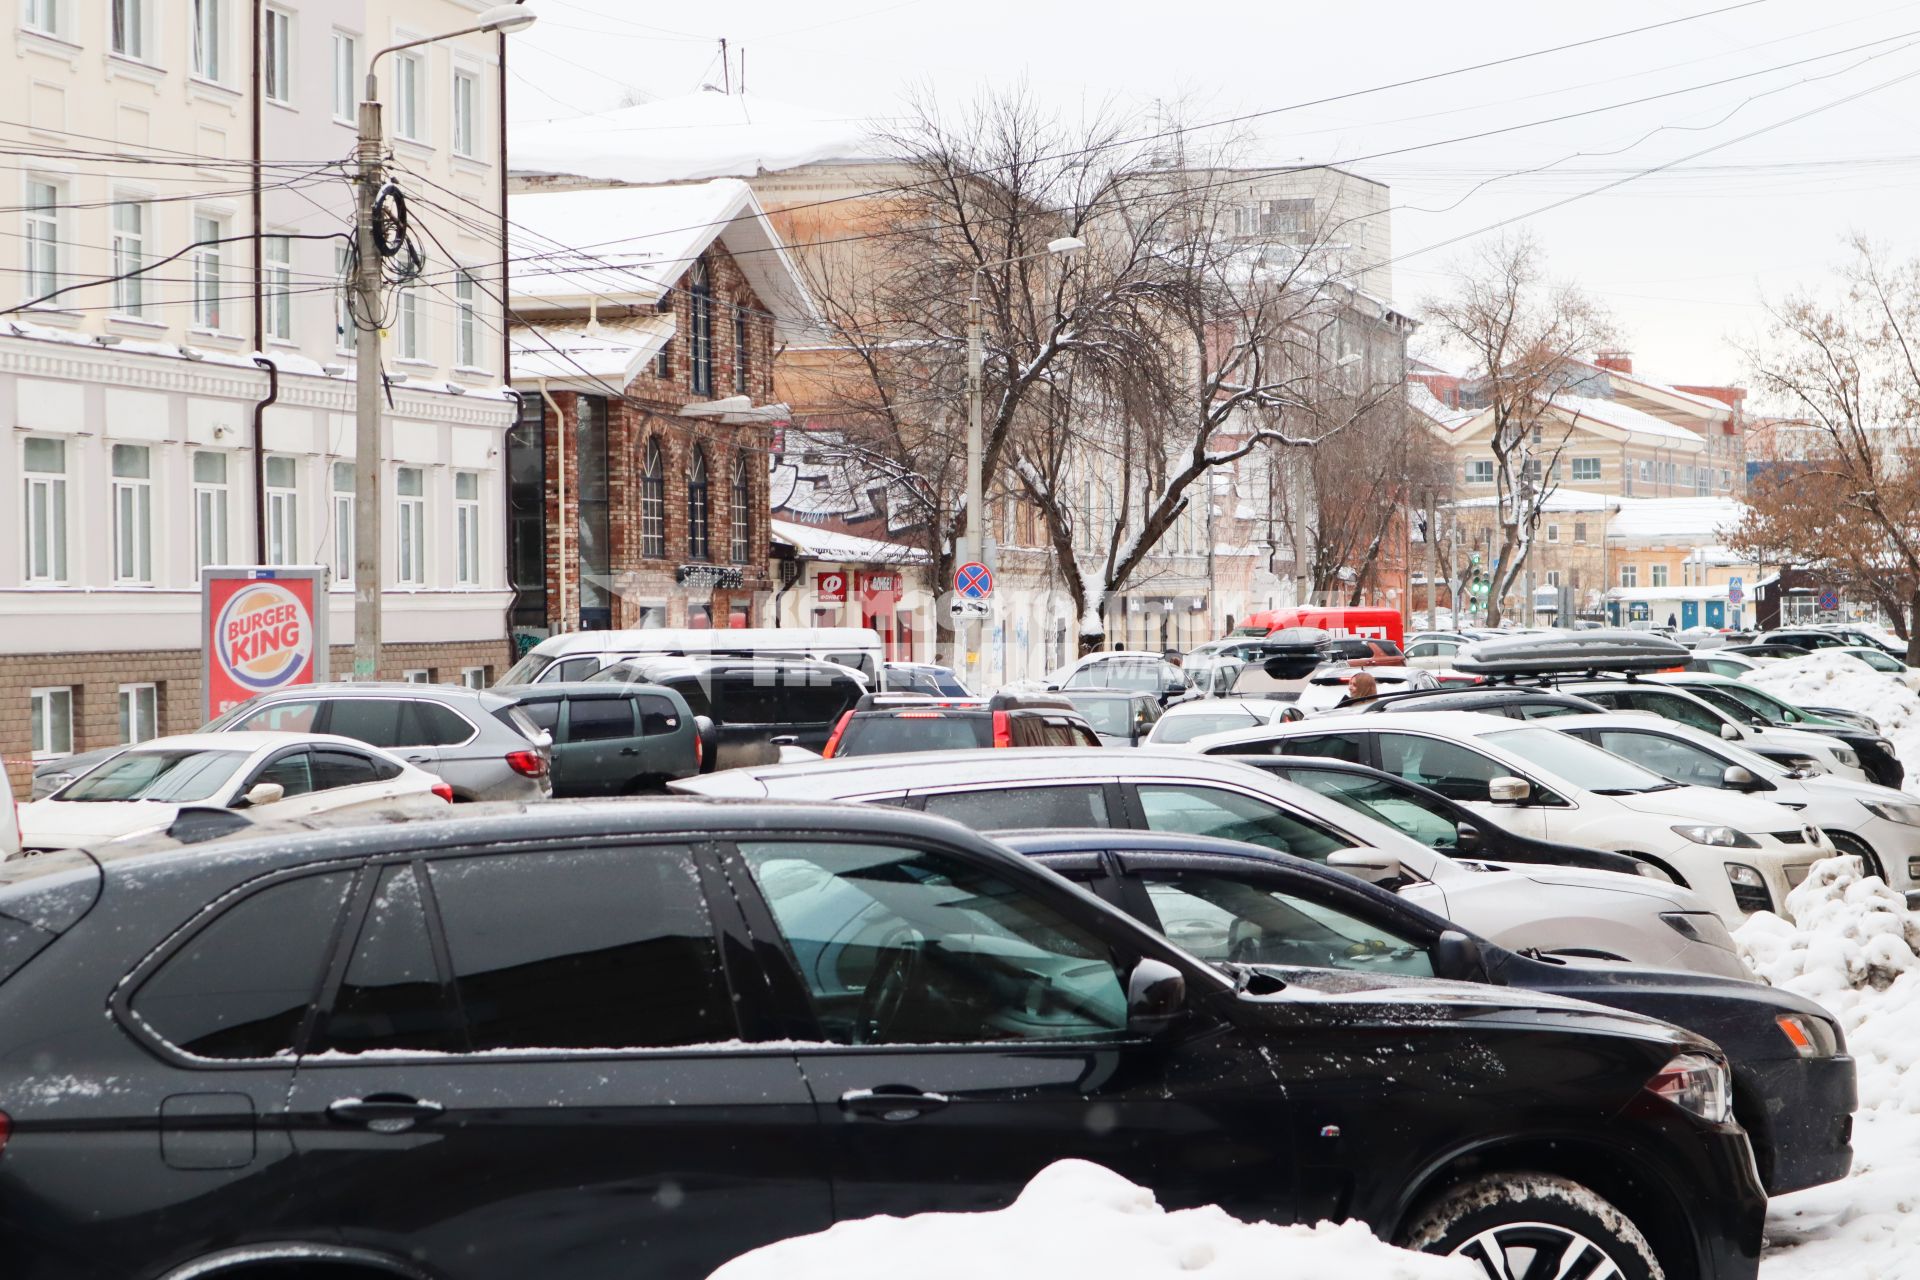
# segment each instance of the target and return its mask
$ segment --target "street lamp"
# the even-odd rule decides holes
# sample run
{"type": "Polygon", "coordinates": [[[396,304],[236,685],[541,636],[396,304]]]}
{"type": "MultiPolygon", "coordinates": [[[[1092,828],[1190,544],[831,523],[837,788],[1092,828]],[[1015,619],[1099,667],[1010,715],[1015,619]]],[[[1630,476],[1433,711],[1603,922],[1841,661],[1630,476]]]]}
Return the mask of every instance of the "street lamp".
{"type": "MultiPolygon", "coordinates": [[[[1086,241],[1073,235],[1050,240],[1045,250],[978,264],[973,270],[967,309],[968,341],[968,389],[969,411],[966,463],[966,526],[958,557],[961,564],[983,559],[986,522],[984,504],[982,401],[983,338],[980,297],[984,272],[998,267],[1042,257],[1070,255],[1086,248],[1086,241]]],[[[970,675],[977,676],[979,616],[969,613],[963,620],[962,651],[956,664],[970,675]]]]}
{"type": "Polygon", "coordinates": [[[382,590],[380,478],[381,368],[379,327],[382,264],[373,227],[375,206],[384,180],[382,119],[375,69],[381,56],[464,35],[525,30],[538,15],[516,4],[502,4],[483,11],[473,25],[392,45],[375,52],[370,58],[358,114],[356,197],[356,269],[354,283],[356,339],[356,390],[354,564],[354,634],[353,679],[370,680],[376,676],[381,645],[381,604],[382,590]]]}

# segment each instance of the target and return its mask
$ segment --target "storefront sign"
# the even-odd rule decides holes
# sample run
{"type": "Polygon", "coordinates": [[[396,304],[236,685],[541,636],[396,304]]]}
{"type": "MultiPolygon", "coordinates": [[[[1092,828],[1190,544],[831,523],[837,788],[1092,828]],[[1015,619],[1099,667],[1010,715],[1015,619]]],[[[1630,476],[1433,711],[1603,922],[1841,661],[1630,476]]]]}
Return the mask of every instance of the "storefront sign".
{"type": "Polygon", "coordinates": [[[815,595],[820,602],[845,602],[847,598],[847,577],[843,571],[823,571],[816,574],[815,595]]]}
{"type": "Polygon", "coordinates": [[[203,680],[208,718],[216,716],[259,694],[293,685],[317,683],[329,678],[325,568],[210,567],[202,569],[202,620],[203,680]]]}
{"type": "Polygon", "coordinates": [[[879,613],[891,610],[898,602],[903,592],[902,574],[896,572],[867,572],[856,575],[857,588],[863,609],[869,613],[879,613]]]}

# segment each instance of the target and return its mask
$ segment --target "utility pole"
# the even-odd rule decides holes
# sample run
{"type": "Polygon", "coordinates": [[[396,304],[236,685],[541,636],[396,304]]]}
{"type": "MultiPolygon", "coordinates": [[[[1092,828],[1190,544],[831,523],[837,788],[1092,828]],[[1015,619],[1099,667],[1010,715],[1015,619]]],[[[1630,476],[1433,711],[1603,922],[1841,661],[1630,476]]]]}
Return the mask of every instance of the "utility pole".
{"type": "Polygon", "coordinates": [[[1426,630],[1436,630],[1435,596],[1437,584],[1437,545],[1438,541],[1437,510],[1434,494],[1429,489],[1426,502],[1426,567],[1425,574],[1427,591],[1426,630]]]}
{"type": "Polygon", "coordinates": [[[384,176],[382,109],[370,69],[365,98],[359,105],[356,189],[356,269],[353,283],[356,377],[354,552],[354,630],[353,679],[367,682],[377,677],[381,646],[382,562],[381,555],[381,371],[382,261],[374,227],[375,207],[384,176]]]}
{"type": "MultiPolygon", "coordinates": [[[[985,520],[984,514],[983,355],[983,339],[981,305],[981,270],[973,272],[967,310],[968,356],[968,425],[966,443],[965,533],[960,545],[959,564],[978,561],[984,546],[985,520]]],[[[976,613],[969,609],[957,631],[960,652],[956,653],[956,667],[967,674],[969,688],[974,687],[981,623],[976,613]]]]}

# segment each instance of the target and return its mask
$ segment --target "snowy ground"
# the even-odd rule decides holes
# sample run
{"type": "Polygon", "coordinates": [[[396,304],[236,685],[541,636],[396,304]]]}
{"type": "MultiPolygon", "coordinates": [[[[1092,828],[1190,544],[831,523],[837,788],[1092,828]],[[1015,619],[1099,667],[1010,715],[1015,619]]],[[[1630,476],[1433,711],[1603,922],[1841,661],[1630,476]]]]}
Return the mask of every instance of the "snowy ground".
{"type": "Polygon", "coordinates": [[[1804,657],[1767,663],[1742,678],[1798,706],[1830,706],[1866,713],[1878,722],[1906,770],[1905,789],[1920,795],[1920,697],[1889,675],[1876,671],[1855,657],[1830,651],[1817,651],[1804,657]]]}
{"type": "Polygon", "coordinates": [[[1859,1071],[1860,1107],[1855,1119],[1854,1174],[1842,1182],[1775,1199],[1769,1209],[1769,1247],[1761,1280],[1920,1280],[1920,1079],[1920,915],[1906,910],[1903,898],[1875,878],[1859,876],[1850,858],[1823,862],[1786,902],[1797,924],[1764,913],[1751,918],[1736,935],[1756,972],[1768,981],[1816,999],[1839,1016],[1859,1071]]]}

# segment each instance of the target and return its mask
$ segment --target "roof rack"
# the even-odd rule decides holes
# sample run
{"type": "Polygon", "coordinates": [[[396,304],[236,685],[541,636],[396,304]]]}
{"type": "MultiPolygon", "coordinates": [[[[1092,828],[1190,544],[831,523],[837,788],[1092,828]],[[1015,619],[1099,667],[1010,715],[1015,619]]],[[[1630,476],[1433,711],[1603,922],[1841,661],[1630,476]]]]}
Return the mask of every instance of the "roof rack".
{"type": "Polygon", "coordinates": [[[1677,642],[1639,631],[1618,629],[1545,636],[1525,636],[1476,642],[1463,648],[1452,658],[1455,670],[1490,677],[1551,674],[1647,672],[1682,668],[1692,658],[1692,651],[1677,642]]]}

